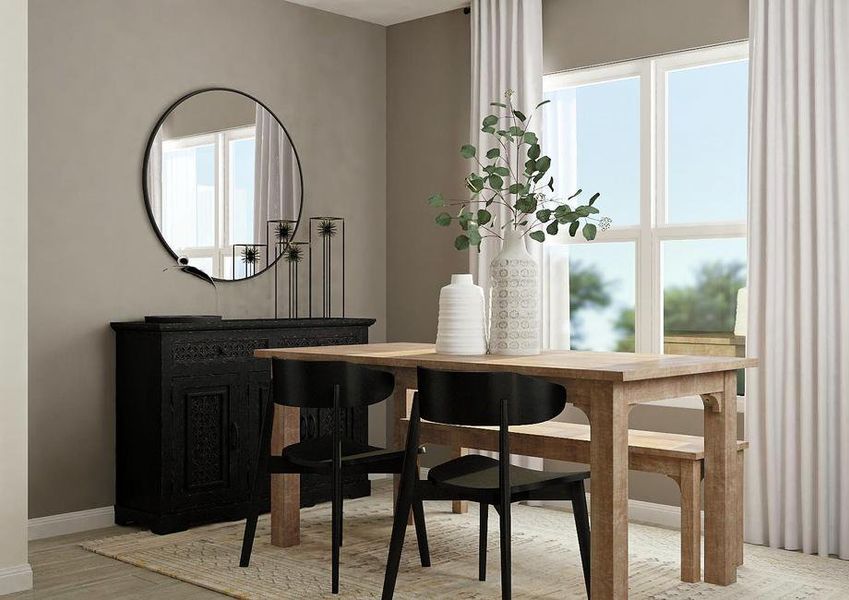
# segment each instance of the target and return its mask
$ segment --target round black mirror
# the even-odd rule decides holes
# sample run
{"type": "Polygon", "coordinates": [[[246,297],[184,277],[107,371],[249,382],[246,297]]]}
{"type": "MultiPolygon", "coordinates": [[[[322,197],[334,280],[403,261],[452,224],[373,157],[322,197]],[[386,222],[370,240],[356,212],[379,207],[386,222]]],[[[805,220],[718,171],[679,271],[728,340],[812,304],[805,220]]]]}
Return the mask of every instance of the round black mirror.
{"type": "Polygon", "coordinates": [[[222,282],[254,277],[275,263],[294,236],[301,216],[303,201],[302,171],[296,150],[283,124],[266,105],[246,93],[226,88],[210,88],[193,92],[179,99],[159,119],[148,142],[143,165],[143,190],[148,213],[158,237],[176,260],[185,257],[189,265],[222,282]]]}

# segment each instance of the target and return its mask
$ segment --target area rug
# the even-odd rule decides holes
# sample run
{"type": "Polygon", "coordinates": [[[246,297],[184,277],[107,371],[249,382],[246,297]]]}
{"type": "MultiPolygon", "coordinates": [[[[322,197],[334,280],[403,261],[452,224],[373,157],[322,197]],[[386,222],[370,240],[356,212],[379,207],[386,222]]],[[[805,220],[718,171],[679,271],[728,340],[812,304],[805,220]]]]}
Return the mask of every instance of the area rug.
{"type": "MultiPolygon", "coordinates": [[[[392,521],[389,493],[384,486],[374,496],[346,502],[344,542],[341,558],[341,595],[330,595],[330,505],[322,505],[302,510],[302,543],[297,547],[282,549],[270,545],[268,516],[260,520],[250,568],[239,568],[238,563],[244,522],[217,524],[164,536],[141,532],[82,543],[84,549],[238,598],[253,599],[279,599],[346,598],[359,600],[380,598],[392,521]]],[[[720,599],[756,598],[783,599],[849,599],[849,562],[748,545],[745,550],[745,565],[738,570],[738,583],[727,587],[682,583],[679,578],[679,534],[675,531],[631,523],[630,528],[630,597],[668,600],[689,598],[720,599]]],[[[426,570],[419,565],[414,529],[409,527],[395,597],[401,599],[451,598],[457,600],[500,598],[497,514],[490,510],[488,582],[477,581],[478,514],[473,504],[467,514],[452,514],[448,503],[425,504],[432,563],[426,570]]],[[[556,509],[513,505],[513,596],[524,599],[585,598],[585,593],[572,514],[556,509]]]]}

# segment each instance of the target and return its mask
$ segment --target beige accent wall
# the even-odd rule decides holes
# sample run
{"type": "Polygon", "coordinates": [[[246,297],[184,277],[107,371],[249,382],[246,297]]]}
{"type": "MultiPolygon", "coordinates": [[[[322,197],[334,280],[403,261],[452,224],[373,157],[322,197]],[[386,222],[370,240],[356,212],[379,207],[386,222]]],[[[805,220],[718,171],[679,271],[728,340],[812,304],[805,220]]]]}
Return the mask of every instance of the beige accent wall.
{"type": "MultiPolygon", "coordinates": [[[[29,337],[30,435],[30,518],[113,504],[114,470],[114,337],[107,323],[152,314],[201,313],[215,310],[213,288],[190,276],[161,270],[170,260],[148,221],[141,192],[141,166],[147,138],[160,113],[186,92],[209,85],[239,88],[264,101],[285,123],[302,159],[306,215],[341,214],[347,218],[349,270],[347,304],[349,315],[378,318],[370,339],[382,342],[386,329],[386,89],[385,28],[276,0],[30,0],[30,223],[29,337]]],[[[252,280],[221,285],[222,311],[227,317],[264,317],[272,315],[271,274],[252,280]]],[[[26,243],[20,238],[4,255],[20,257],[26,243]]],[[[382,439],[383,415],[375,415],[373,435],[382,439]]]]}
{"type": "Polygon", "coordinates": [[[748,39],[748,0],[543,0],[544,71],[548,73],[694,48],[744,39],[748,39]]]}
{"type": "MultiPolygon", "coordinates": [[[[388,156],[387,211],[389,216],[387,257],[388,339],[392,341],[433,341],[435,336],[438,292],[453,272],[469,272],[465,254],[454,251],[451,245],[455,230],[446,231],[432,224],[436,211],[426,206],[426,198],[436,190],[463,198],[462,180],[467,166],[456,151],[469,137],[470,40],[469,17],[455,11],[388,27],[388,156]]],[[[546,73],[748,38],[747,0],[544,0],[544,68],[546,73]]],[[[630,425],[634,428],[701,435],[704,424],[698,410],[643,405],[632,410],[630,425]]],[[[634,499],[671,505],[679,505],[677,485],[663,476],[632,473],[630,496],[634,499]]],[[[437,451],[422,458],[425,467],[439,461],[441,457],[437,451]]],[[[561,418],[582,421],[583,415],[574,408],[561,418]]]]}
{"type": "Polygon", "coordinates": [[[6,0],[0,4],[0,126],[4,138],[0,150],[0,253],[4,258],[0,263],[0,595],[31,588],[32,574],[28,564],[27,543],[27,193],[27,0],[6,0]]]}
{"type": "Polygon", "coordinates": [[[463,182],[468,166],[459,154],[459,147],[469,139],[470,74],[469,18],[458,10],[389,27],[387,33],[387,284],[388,340],[435,342],[439,289],[449,283],[451,273],[469,272],[468,253],[453,248],[454,230],[435,226],[436,211],[425,202],[430,195],[441,191],[448,198],[464,198],[466,194],[463,182]]]}

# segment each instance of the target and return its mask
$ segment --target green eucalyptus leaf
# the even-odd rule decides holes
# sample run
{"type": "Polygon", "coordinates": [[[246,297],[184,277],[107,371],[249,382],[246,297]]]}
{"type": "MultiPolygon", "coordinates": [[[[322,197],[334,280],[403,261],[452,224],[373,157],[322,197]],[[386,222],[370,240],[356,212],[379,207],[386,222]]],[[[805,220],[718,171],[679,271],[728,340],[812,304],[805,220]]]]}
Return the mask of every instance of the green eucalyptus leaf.
{"type": "Polygon", "coordinates": [[[505,177],[509,176],[510,170],[509,172],[509,168],[501,166],[498,166],[493,169],[492,173],[496,174],[500,176],[505,177]]]}
{"type": "Polygon", "coordinates": [[[460,153],[463,157],[467,159],[474,157],[476,154],[476,148],[470,144],[466,144],[461,147],[460,153]]]}
{"type": "Polygon", "coordinates": [[[443,195],[440,193],[438,193],[433,195],[428,198],[428,204],[433,207],[441,207],[445,205],[445,201],[443,195]]]}
{"type": "Polygon", "coordinates": [[[514,183],[509,186],[508,191],[511,194],[517,194],[521,193],[524,187],[523,184],[519,183],[514,183]]]}
{"type": "Polygon", "coordinates": [[[580,206],[576,208],[575,213],[580,217],[585,217],[589,216],[589,207],[587,206],[580,206]]]}
{"type": "Polygon", "coordinates": [[[569,235],[574,238],[576,234],[580,225],[580,221],[573,221],[569,227],[569,235]]]}
{"type": "Polygon", "coordinates": [[[490,106],[495,106],[503,108],[507,108],[507,105],[503,103],[497,102],[492,102],[491,101],[490,106]]]}
{"type": "Polygon", "coordinates": [[[581,194],[583,190],[579,188],[577,191],[567,198],[567,200],[570,200],[576,197],[581,194]]]}
{"type": "Polygon", "coordinates": [[[455,238],[454,245],[457,250],[467,250],[469,247],[469,236],[462,234],[455,238]]]}
{"type": "Polygon", "coordinates": [[[546,228],[546,232],[552,236],[557,235],[559,229],[559,225],[557,221],[556,220],[549,223],[549,224],[546,228]]]}
{"type": "Polygon", "coordinates": [[[513,110],[513,115],[521,121],[524,122],[527,118],[525,114],[518,110],[513,110]]]}
{"type": "Polygon", "coordinates": [[[523,135],[523,140],[526,144],[533,145],[538,145],[538,139],[536,134],[528,131],[523,135]]]}
{"type": "Polygon", "coordinates": [[[535,160],[539,158],[541,153],[541,149],[539,144],[534,144],[529,147],[527,154],[529,158],[535,160]]]}
{"type": "Polygon", "coordinates": [[[536,215],[538,219],[542,222],[547,222],[551,219],[552,209],[543,209],[538,211],[537,211],[536,215]]]}
{"type": "Polygon", "coordinates": [[[489,184],[492,189],[500,191],[503,187],[504,181],[499,175],[495,174],[491,174],[489,177],[489,184]]]}
{"type": "Polygon", "coordinates": [[[589,214],[597,214],[601,211],[597,208],[592,206],[586,206],[586,208],[589,214]]]}
{"type": "Polygon", "coordinates": [[[543,231],[537,230],[537,231],[530,232],[529,237],[534,240],[541,243],[544,242],[545,238],[545,234],[543,231]]]}
{"type": "Polygon", "coordinates": [[[597,226],[591,223],[586,223],[583,228],[582,232],[584,237],[587,241],[591,241],[595,239],[597,231],[597,226]]]}
{"type": "Polygon", "coordinates": [[[553,192],[555,188],[554,187],[554,177],[552,176],[549,180],[547,187],[553,192]]]}
{"type": "Polygon", "coordinates": [[[600,197],[600,193],[596,192],[598,193],[593,194],[588,203],[591,207],[594,204],[596,200],[600,197]]]}
{"type": "Polygon", "coordinates": [[[525,173],[529,175],[533,173],[537,170],[537,165],[535,160],[531,158],[525,162],[525,173]]]}
{"type": "Polygon", "coordinates": [[[483,209],[479,209],[477,213],[477,220],[479,225],[485,225],[492,220],[492,214],[487,210],[483,209]]]}
{"type": "Polygon", "coordinates": [[[499,148],[493,148],[487,151],[486,156],[488,159],[492,159],[496,158],[500,156],[500,152],[499,148]]]}
{"type": "Polygon", "coordinates": [[[510,135],[519,137],[523,136],[523,131],[521,127],[516,126],[512,126],[507,130],[510,135]]]}
{"type": "Polygon", "coordinates": [[[482,240],[482,237],[477,227],[478,226],[471,226],[468,231],[468,240],[470,245],[475,246],[479,246],[482,240]]]}
{"type": "Polygon", "coordinates": [[[452,218],[450,214],[446,212],[443,212],[436,216],[435,221],[437,225],[444,226],[448,226],[451,224],[452,218]]]}
{"type": "Polygon", "coordinates": [[[535,110],[552,101],[550,100],[545,100],[536,105],[535,110]]]}
{"type": "Polygon", "coordinates": [[[494,127],[490,126],[485,126],[481,128],[481,132],[492,134],[496,131],[494,127]]]}
{"type": "Polygon", "coordinates": [[[485,127],[496,125],[498,121],[498,117],[490,114],[483,119],[482,124],[485,127]]]}
{"type": "Polygon", "coordinates": [[[536,160],[536,166],[539,171],[543,173],[547,172],[549,170],[551,163],[551,158],[547,156],[543,156],[536,160]]]}

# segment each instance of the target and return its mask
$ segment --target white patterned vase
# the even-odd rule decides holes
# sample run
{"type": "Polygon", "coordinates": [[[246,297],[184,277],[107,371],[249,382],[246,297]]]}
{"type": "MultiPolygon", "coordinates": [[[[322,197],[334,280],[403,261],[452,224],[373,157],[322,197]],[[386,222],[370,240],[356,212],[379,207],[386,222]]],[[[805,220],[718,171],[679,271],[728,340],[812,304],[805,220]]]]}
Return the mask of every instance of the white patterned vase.
{"type": "Polygon", "coordinates": [[[440,293],[438,327],[436,342],[436,351],[443,354],[464,355],[482,355],[486,353],[485,316],[484,294],[482,288],[474,284],[472,274],[454,274],[451,278],[451,284],[442,288],[440,293]]]}
{"type": "Polygon", "coordinates": [[[522,232],[508,228],[501,251],[490,263],[490,315],[489,348],[490,353],[504,355],[535,355],[541,352],[540,326],[539,269],[536,261],[527,251],[524,238],[522,232]]]}

